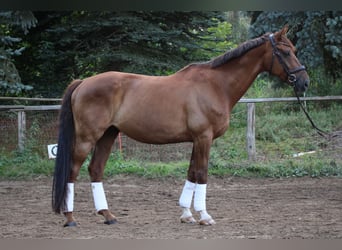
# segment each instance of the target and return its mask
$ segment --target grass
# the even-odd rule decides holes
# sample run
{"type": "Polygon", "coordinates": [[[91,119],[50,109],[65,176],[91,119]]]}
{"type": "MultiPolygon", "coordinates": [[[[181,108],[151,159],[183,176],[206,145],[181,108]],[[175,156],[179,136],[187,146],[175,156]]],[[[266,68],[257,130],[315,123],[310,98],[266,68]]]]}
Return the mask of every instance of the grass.
{"type": "MultiPolygon", "coordinates": [[[[312,155],[295,158],[289,156],[282,159],[278,159],[258,160],[257,162],[251,163],[240,158],[242,154],[237,150],[228,151],[226,158],[220,157],[219,150],[226,151],[219,145],[215,145],[212,150],[209,166],[209,175],[223,177],[227,176],[250,177],[270,177],[274,178],[287,177],[301,177],[305,176],[316,177],[325,177],[329,176],[342,177],[342,161],[328,157],[322,152],[312,155]]],[[[116,175],[134,175],[147,178],[167,178],[169,177],[186,179],[188,165],[187,161],[165,163],[161,162],[144,162],[137,160],[125,160],[118,152],[111,154],[107,163],[105,171],[105,178],[109,178],[116,175]]],[[[25,151],[26,152],[15,152],[8,154],[4,154],[0,161],[0,178],[5,179],[30,179],[40,177],[52,177],[54,166],[54,161],[43,158],[37,154],[25,151]]],[[[89,179],[86,165],[89,163],[89,158],[85,163],[80,172],[80,179],[89,179]]]]}
{"type": "Polygon", "coordinates": [[[255,177],[270,177],[274,178],[289,177],[302,177],[306,176],[313,177],[329,177],[333,176],[338,177],[342,177],[342,164],[332,160],[319,160],[315,157],[304,159],[290,159],[274,162],[269,162],[267,163],[263,162],[251,163],[244,166],[240,166],[220,167],[219,168],[213,167],[209,171],[211,175],[218,176],[224,176],[255,177]]]}
{"type": "Polygon", "coordinates": [[[0,151],[1,156],[0,163],[0,178],[5,179],[21,179],[34,178],[40,176],[51,176],[53,172],[54,162],[45,158],[41,157],[38,153],[28,152],[29,151],[21,152],[16,151],[9,153],[4,150],[0,151]]]}
{"type": "MultiPolygon", "coordinates": [[[[274,178],[287,177],[301,177],[305,176],[314,177],[327,177],[329,176],[342,177],[342,162],[318,156],[308,156],[301,158],[286,159],[275,161],[250,163],[247,161],[241,161],[240,164],[222,161],[218,164],[209,164],[209,175],[219,177],[231,176],[246,177],[270,177],[274,178]]],[[[154,163],[142,162],[131,160],[126,161],[115,158],[113,153],[108,162],[105,171],[105,178],[109,178],[116,175],[133,175],[148,178],[166,178],[170,177],[177,178],[186,178],[188,166],[187,162],[180,162],[164,163],[160,162],[154,163]]],[[[20,161],[21,157],[12,157],[8,156],[3,158],[0,162],[0,177],[3,179],[30,179],[40,177],[49,177],[53,175],[54,160],[45,160],[35,156],[27,158],[25,161],[20,161]]],[[[80,173],[80,179],[88,179],[87,167],[83,167],[80,173]]]]}

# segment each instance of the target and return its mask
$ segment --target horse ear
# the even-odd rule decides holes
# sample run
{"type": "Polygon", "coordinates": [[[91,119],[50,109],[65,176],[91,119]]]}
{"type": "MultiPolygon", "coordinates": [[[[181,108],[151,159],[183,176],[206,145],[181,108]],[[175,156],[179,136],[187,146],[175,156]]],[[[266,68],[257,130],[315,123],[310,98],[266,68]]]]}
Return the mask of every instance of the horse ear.
{"type": "Polygon", "coordinates": [[[282,36],[286,36],[286,34],[289,28],[288,24],[286,24],[282,29],[280,33],[281,33],[282,36]]]}

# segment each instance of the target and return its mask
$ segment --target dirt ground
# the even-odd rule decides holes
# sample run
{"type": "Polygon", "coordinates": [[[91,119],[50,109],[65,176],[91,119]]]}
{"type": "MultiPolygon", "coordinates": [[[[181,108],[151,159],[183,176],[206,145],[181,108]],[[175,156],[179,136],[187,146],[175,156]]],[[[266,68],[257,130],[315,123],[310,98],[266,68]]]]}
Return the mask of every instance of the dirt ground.
{"type": "Polygon", "coordinates": [[[117,225],[104,225],[102,216],[96,215],[91,194],[90,184],[85,181],[77,183],[75,187],[75,216],[79,226],[72,228],[63,228],[64,217],[53,213],[51,207],[51,180],[46,178],[29,181],[0,181],[0,198],[1,202],[0,225],[0,238],[32,238],[36,239],[61,238],[93,238],[146,239],[155,238],[160,239],[209,238],[213,239],[222,238],[228,239],[235,238],[266,238],[279,239],[314,238],[319,239],[342,238],[342,178],[298,178],[280,179],[215,178],[210,176],[207,193],[207,205],[208,211],[218,223],[213,226],[206,226],[181,224],[179,218],[181,211],[177,204],[184,180],[174,179],[148,179],[129,176],[118,176],[104,182],[106,192],[109,205],[119,221],[117,225]]]}

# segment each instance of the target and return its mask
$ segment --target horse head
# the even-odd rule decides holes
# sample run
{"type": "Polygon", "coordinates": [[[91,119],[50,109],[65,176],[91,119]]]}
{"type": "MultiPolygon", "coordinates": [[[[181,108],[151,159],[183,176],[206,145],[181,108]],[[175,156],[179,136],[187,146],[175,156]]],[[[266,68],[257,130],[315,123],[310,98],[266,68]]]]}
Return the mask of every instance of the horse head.
{"type": "Polygon", "coordinates": [[[284,81],[293,86],[295,91],[299,93],[305,92],[309,85],[310,80],[305,67],[299,61],[295,54],[296,53],[296,49],[292,43],[287,37],[286,34],[288,30],[287,24],[283,29],[275,33],[269,34],[269,43],[267,43],[271,56],[267,56],[268,60],[265,65],[269,65],[269,73],[280,77],[284,81]]]}

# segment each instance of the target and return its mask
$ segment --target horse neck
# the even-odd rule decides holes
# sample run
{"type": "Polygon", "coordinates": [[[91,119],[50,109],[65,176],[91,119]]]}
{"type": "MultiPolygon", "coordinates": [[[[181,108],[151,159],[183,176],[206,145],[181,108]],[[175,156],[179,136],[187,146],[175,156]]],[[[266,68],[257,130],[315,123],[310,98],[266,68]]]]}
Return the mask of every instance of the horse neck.
{"type": "Polygon", "coordinates": [[[259,73],[265,71],[264,60],[265,50],[265,46],[261,46],[258,47],[251,50],[238,58],[232,60],[217,68],[213,69],[212,74],[217,79],[216,83],[221,86],[220,87],[225,94],[231,108],[235,105],[242,96],[246,93],[248,89],[256,78],[259,73]]]}

